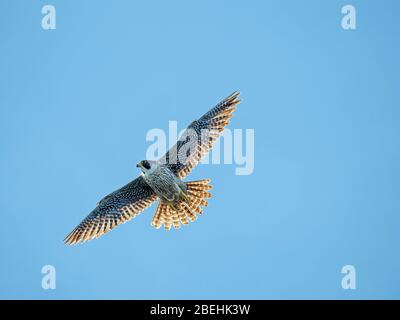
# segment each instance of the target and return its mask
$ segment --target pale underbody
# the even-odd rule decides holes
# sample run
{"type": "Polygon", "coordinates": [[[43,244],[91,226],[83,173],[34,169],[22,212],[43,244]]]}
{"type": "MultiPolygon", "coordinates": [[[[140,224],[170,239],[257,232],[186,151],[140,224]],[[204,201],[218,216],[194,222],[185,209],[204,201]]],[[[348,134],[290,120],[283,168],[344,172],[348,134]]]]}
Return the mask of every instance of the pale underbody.
{"type": "Polygon", "coordinates": [[[176,176],[167,166],[163,165],[155,165],[154,163],[151,169],[141,173],[143,177],[146,182],[153,190],[158,196],[161,199],[171,206],[172,208],[177,209],[177,206],[181,200],[187,202],[189,201],[186,193],[187,189],[185,183],[176,176]]]}

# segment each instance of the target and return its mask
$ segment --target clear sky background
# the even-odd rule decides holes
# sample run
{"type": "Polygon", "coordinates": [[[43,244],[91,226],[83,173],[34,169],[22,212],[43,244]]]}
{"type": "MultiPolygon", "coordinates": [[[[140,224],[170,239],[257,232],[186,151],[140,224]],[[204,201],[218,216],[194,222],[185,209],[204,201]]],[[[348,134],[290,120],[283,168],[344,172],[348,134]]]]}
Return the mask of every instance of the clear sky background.
{"type": "Polygon", "coordinates": [[[400,128],[399,57],[400,5],[398,1],[112,1],[21,1],[1,0],[0,5],[0,272],[0,298],[78,299],[97,298],[125,299],[146,298],[400,298],[400,203],[400,128]],[[235,165],[199,165],[188,179],[212,178],[214,187],[212,199],[203,216],[194,223],[178,231],[155,230],[150,225],[155,205],[131,221],[99,239],[80,246],[66,247],[62,240],[93,208],[102,197],[139,175],[136,163],[144,158],[149,144],[145,134],[152,128],[168,129],[168,120],[177,120],[180,130],[234,90],[241,90],[243,100],[229,128],[255,129],[255,171],[249,176],[235,176],[235,165]],[[346,31],[341,28],[341,7],[348,3],[357,8],[357,31],[346,31]],[[41,7],[46,4],[56,5],[58,29],[46,31],[41,28],[41,7]],[[348,291],[341,288],[341,267],[348,264],[355,265],[357,289],[348,291]],[[57,269],[57,290],[43,290],[41,268],[49,264],[57,269]]]}

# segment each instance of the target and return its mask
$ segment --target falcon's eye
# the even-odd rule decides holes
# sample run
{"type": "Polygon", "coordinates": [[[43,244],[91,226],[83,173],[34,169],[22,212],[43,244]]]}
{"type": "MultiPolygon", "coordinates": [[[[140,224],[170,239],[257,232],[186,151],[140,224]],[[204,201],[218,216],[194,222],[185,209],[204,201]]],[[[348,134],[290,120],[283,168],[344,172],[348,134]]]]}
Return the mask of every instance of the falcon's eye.
{"type": "Polygon", "coordinates": [[[148,170],[149,168],[150,170],[150,163],[146,160],[145,159],[142,163],[143,167],[148,170]]]}

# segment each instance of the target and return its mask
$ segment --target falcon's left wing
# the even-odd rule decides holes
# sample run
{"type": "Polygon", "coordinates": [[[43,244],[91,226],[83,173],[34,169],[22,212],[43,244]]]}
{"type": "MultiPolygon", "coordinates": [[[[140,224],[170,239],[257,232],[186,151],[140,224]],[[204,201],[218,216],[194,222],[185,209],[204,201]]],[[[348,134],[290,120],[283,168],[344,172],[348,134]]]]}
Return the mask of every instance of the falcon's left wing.
{"type": "Polygon", "coordinates": [[[99,202],[97,206],[64,240],[69,245],[97,238],[106,233],[120,224],[128,221],[140,213],[154,202],[158,198],[153,191],[147,184],[141,176],[140,176],[123,187],[106,196],[99,202]]]}
{"type": "Polygon", "coordinates": [[[240,92],[234,92],[197,120],[192,122],[175,145],[159,161],[167,165],[178,177],[182,179],[188,175],[191,171],[201,160],[207,152],[211,149],[213,144],[229,122],[229,119],[233,116],[232,112],[235,110],[235,106],[240,102],[239,97],[240,92]]]}

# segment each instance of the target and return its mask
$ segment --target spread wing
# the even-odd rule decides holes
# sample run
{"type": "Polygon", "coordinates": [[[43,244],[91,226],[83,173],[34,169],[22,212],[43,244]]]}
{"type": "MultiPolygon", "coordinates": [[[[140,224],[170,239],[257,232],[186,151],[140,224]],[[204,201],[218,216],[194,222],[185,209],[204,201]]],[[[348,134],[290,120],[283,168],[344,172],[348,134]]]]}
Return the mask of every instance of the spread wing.
{"type": "Polygon", "coordinates": [[[168,165],[171,170],[181,179],[187,176],[196,165],[201,161],[204,156],[212,147],[214,143],[229,122],[229,119],[233,116],[232,112],[235,110],[235,106],[241,101],[238,99],[240,92],[234,92],[197,120],[193,121],[188,127],[174,146],[159,161],[168,165]]]}
{"type": "Polygon", "coordinates": [[[123,187],[106,196],[99,202],[97,206],[64,240],[69,245],[75,244],[96,238],[108,232],[120,224],[128,221],[140,213],[155,201],[157,197],[141,176],[140,176],[123,187]]]}

